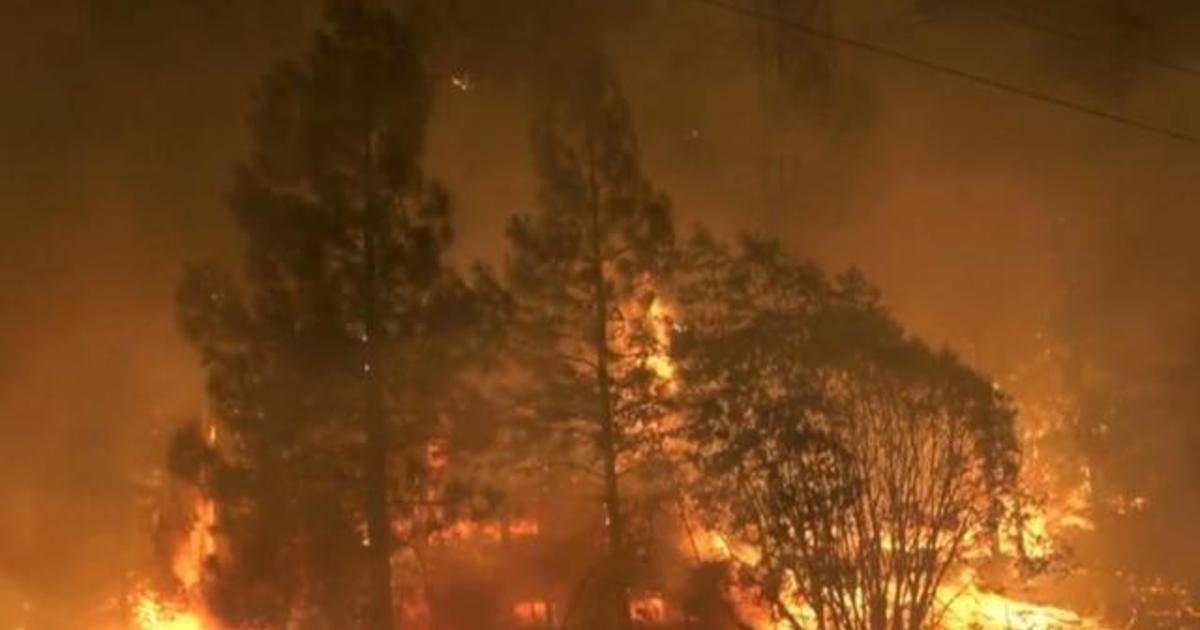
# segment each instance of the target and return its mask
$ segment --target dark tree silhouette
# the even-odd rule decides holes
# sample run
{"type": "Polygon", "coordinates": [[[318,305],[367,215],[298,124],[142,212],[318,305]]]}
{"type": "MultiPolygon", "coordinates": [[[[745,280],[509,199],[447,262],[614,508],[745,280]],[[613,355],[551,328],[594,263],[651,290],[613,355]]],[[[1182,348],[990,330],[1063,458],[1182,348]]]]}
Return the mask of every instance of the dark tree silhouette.
{"type": "Polygon", "coordinates": [[[422,176],[419,164],[430,107],[430,91],[420,56],[407,32],[389,12],[336,2],[303,61],[283,64],[265,78],[252,121],[254,152],[238,173],[230,203],[247,242],[243,291],[235,277],[208,265],[191,269],[178,290],[182,327],[202,355],[218,434],[215,444],[190,431],[177,438],[171,458],[176,472],[203,483],[216,500],[222,550],[209,569],[212,604],[231,621],[257,627],[363,628],[390,630],[396,626],[395,532],[410,529],[420,506],[439,499],[433,489],[438,458],[428,457],[428,445],[455,438],[449,408],[461,419],[470,400],[455,383],[468,359],[478,358],[485,315],[504,302],[482,272],[472,286],[441,263],[451,238],[447,194],[422,176]]]}
{"type": "Polygon", "coordinates": [[[653,357],[662,351],[650,310],[656,295],[655,279],[671,254],[673,235],[667,199],[653,189],[642,173],[630,114],[617,82],[603,59],[591,55],[562,74],[536,121],[533,134],[537,170],[542,180],[541,207],[537,213],[513,217],[508,230],[512,248],[507,272],[518,313],[514,330],[519,357],[528,377],[524,399],[530,427],[553,455],[551,463],[583,468],[600,481],[608,561],[591,583],[603,593],[590,599],[601,603],[599,618],[585,623],[604,628],[628,628],[631,553],[626,475],[645,471],[656,421],[664,414],[666,383],[654,369],[653,357]]]}
{"type": "Polygon", "coordinates": [[[763,559],[751,570],[776,613],[800,628],[800,619],[787,602],[804,601],[819,629],[916,630],[938,621],[938,590],[962,565],[970,546],[993,534],[1016,483],[1016,441],[1011,407],[991,383],[944,352],[936,352],[906,335],[879,304],[875,291],[854,271],[831,281],[814,266],[793,261],[774,242],[748,239],[733,253],[702,235],[689,249],[678,295],[687,319],[673,344],[687,401],[686,430],[701,480],[696,496],[719,525],[758,548],[763,559]]]}

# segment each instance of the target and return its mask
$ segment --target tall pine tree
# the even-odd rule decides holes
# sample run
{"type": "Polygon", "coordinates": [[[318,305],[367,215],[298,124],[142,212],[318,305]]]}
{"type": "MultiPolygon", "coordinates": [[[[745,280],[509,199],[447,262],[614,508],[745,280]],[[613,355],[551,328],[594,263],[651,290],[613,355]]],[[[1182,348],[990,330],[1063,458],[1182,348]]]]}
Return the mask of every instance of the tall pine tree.
{"type": "Polygon", "coordinates": [[[669,259],[674,242],[669,203],[643,176],[628,107],[611,70],[603,59],[592,54],[564,72],[547,98],[532,130],[537,170],[542,182],[540,210],[512,218],[508,231],[512,248],[507,274],[517,307],[516,348],[528,371],[530,423],[555,455],[551,463],[586,469],[600,483],[606,538],[605,560],[586,600],[594,604],[587,615],[576,610],[568,623],[606,628],[630,627],[629,594],[633,556],[625,475],[638,472],[652,446],[646,442],[666,410],[665,384],[654,368],[653,357],[661,353],[650,310],[657,293],[656,280],[669,259]]]}
{"type": "Polygon", "coordinates": [[[201,482],[215,497],[222,551],[210,566],[210,597],[215,608],[230,621],[253,626],[391,630],[396,627],[395,524],[412,522],[419,506],[429,503],[436,462],[428,454],[428,445],[449,435],[445,405],[462,401],[451,393],[458,369],[471,360],[487,303],[478,289],[489,287],[485,276],[473,287],[442,264],[451,236],[447,195],[424,177],[419,166],[431,104],[431,88],[414,41],[390,12],[339,2],[327,10],[327,21],[303,61],[283,64],[264,80],[252,123],[255,151],[238,173],[230,203],[247,242],[244,282],[211,266],[192,268],[178,290],[183,328],[202,356],[220,437],[215,447],[182,435],[173,449],[174,470],[201,482]]]}

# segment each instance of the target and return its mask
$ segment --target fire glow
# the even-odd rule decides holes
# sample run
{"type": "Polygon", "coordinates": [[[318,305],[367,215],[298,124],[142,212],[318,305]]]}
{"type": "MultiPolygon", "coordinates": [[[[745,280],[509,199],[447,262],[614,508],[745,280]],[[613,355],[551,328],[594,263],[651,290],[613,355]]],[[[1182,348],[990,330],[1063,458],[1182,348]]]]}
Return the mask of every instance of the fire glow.
{"type": "Polygon", "coordinates": [[[198,614],[185,610],[176,610],[159,601],[152,595],[144,595],[139,598],[134,611],[136,630],[207,630],[211,627],[206,624],[198,614]]]}
{"type": "MultiPolygon", "coordinates": [[[[171,559],[171,570],[173,578],[180,588],[179,596],[169,597],[148,588],[143,588],[136,594],[132,603],[133,630],[221,630],[205,611],[201,591],[204,566],[216,553],[216,541],[213,531],[216,521],[216,507],[211,499],[201,496],[195,498],[191,508],[189,528],[178,543],[171,559]]],[[[215,429],[210,428],[207,438],[210,445],[215,444],[216,438],[215,429]]]]}
{"type": "MultiPolygon", "coordinates": [[[[938,590],[938,610],[936,626],[945,630],[1053,630],[1065,628],[1101,630],[1106,626],[1096,618],[1070,609],[1023,599],[988,584],[976,569],[966,565],[938,590]]],[[[181,539],[172,561],[172,572],[182,591],[174,598],[145,589],[132,604],[133,630],[224,630],[206,613],[200,593],[204,563],[217,552],[213,531],[217,516],[213,502],[198,496],[191,509],[191,527],[181,539]]],[[[1086,481],[1049,505],[1026,508],[1020,531],[1010,532],[997,550],[1004,556],[1023,554],[1038,557],[1054,554],[1054,534],[1070,529],[1090,530],[1090,485],[1086,481]]],[[[505,521],[459,522],[430,539],[430,544],[445,545],[500,541],[523,538],[536,539],[541,533],[541,524],[534,518],[505,521]]],[[[752,546],[741,543],[718,531],[702,531],[682,542],[698,561],[721,561],[752,566],[759,562],[762,554],[752,546]]],[[[655,299],[646,311],[652,332],[661,349],[646,359],[646,366],[670,386],[675,387],[676,369],[665,349],[675,314],[663,301],[655,299]]],[[[773,616],[755,593],[730,585],[728,594],[741,620],[756,630],[796,630],[792,621],[773,616]]],[[[670,603],[658,593],[646,593],[630,601],[631,618],[640,625],[653,627],[676,617],[670,603]]],[[[520,625],[539,626],[555,622],[555,605],[547,599],[531,599],[511,604],[511,615],[520,625]]],[[[815,617],[796,594],[785,589],[784,605],[791,618],[811,623],[815,617]]],[[[974,539],[967,559],[980,562],[997,551],[974,539]]],[[[1035,426],[1022,431],[1022,439],[1032,443],[1044,430],[1035,426]]],[[[1035,413],[1022,415],[1024,422],[1034,424],[1048,421],[1035,413]]],[[[431,446],[431,451],[441,467],[447,463],[443,452],[431,446]]],[[[411,602],[424,611],[423,603],[411,602]]]]}

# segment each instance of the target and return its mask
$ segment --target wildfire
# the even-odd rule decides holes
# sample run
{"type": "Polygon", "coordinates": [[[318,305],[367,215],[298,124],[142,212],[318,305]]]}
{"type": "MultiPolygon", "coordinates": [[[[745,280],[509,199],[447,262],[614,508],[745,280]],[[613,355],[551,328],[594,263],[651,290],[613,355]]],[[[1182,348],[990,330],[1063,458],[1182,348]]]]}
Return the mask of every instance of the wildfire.
{"type": "MultiPolygon", "coordinates": [[[[192,499],[188,530],[178,543],[171,561],[172,576],[181,588],[180,596],[170,597],[149,588],[142,588],[131,602],[133,630],[218,630],[219,626],[207,615],[198,591],[205,563],[216,554],[216,541],[212,532],[216,522],[216,505],[211,499],[203,496],[197,496],[192,499]]],[[[207,437],[210,445],[216,442],[215,428],[210,427],[207,437]]]]}
{"type": "Polygon", "coordinates": [[[194,522],[180,550],[173,560],[173,572],[177,580],[188,590],[193,590],[200,581],[204,562],[215,553],[215,541],[211,532],[215,522],[216,511],[214,502],[206,498],[198,498],[194,506],[194,522]]]}
{"type": "Polygon", "coordinates": [[[646,623],[660,622],[666,619],[667,611],[666,601],[659,595],[655,594],[651,594],[630,602],[630,607],[631,617],[636,621],[646,623]]]}
{"type": "Polygon", "coordinates": [[[198,614],[187,610],[177,610],[157,600],[154,595],[149,593],[140,597],[135,604],[133,612],[136,630],[208,630],[209,627],[198,614]]]}
{"type": "Polygon", "coordinates": [[[550,622],[550,605],[544,600],[516,602],[512,608],[513,614],[519,622],[525,625],[544,624],[550,622]]]}
{"type": "MultiPolygon", "coordinates": [[[[1102,630],[1107,626],[1097,617],[1089,616],[1069,608],[1041,603],[990,587],[975,569],[969,566],[959,571],[955,577],[939,589],[937,598],[941,609],[938,627],[947,630],[1058,630],[1069,628],[1084,630],[1102,630]]],[[[1086,531],[1092,527],[1088,514],[1087,488],[1083,487],[1060,498],[1058,503],[1049,507],[1038,505],[1027,507],[1021,529],[1021,546],[1010,543],[1001,544],[1000,553],[1010,557],[1022,552],[1034,557],[1044,557],[1055,553],[1055,538],[1049,533],[1073,529],[1086,531]]],[[[683,543],[700,560],[727,560],[740,565],[753,566],[760,562],[762,556],[755,547],[736,540],[716,530],[699,531],[683,543]]],[[[754,630],[794,630],[791,620],[773,617],[755,594],[733,586],[730,590],[731,599],[736,605],[738,615],[754,630]]],[[[814,619],[812,612],[794,592],[782,598],[789,616],[808,623],[814,619]]],[[[994,554],[980,539],[970,541],[974,549],[967,556],[969,560],[982,561],[994,554]]]]}
{"type": "Polygon", "coordinates": [[[173,558],[172,567],[174,577],[183,588],[180,598],[169,598],[150,589],[143,589],[134,599],[132,606],[133,630],[217,630],[219,626],[208,620],[197,592],[204,562],[215,553],[215,542],[210,531],[215,520],[215,507],[211,500],[199,498],[194,505],[194,520],[190,530],[173,558]]]}
{"type": "Polygon", "coordinates": [[[1009,630],[1052,630],[1062,628],[1100,629],[1104,627],[1097,619],[1083,616],[1072,610],[1015,599],[983,588],[978,574],[974,570],[968,569],[963,571],[955,582],[942,588],[942,601],[946,607],[942,625],[949,630],[968,630],[976,628],[1001,628],[1009,630]]]}
{"type": "Polygon", "coordinates": [[[480,522],[467,520],[457,521],[444,530],[435,533],[429,537],[429,541],[434,544],[447,544],[471,541],[479,542],[498,543],[503,541],[537,537],[540,532],[540,524],[538,520],[531,518],[523,518],[504,521],[490,521],[480,522]]]}
{"type": "MultiPolygon", "coordinates": [[[[1073,486],[1049,483],[1049,457],[1038,448],[1040,437],[1061,421],[1062,406],[1021,404],[1022,420],[1027,424],[1021,438],[1029,447],[1031,480],[1042,488],[1055,486],[1057,501],[1021,507],[1020,529],[1010,532],[997,550],[976,539],[967,557],[970,562],[983,562],[997,551],[1006,557],[1049,557],[1055,552],[1056,538],[1064,532],[1092,530],[1090,474],[1084,468],[1073,486]]],[[[944,630],[1057,630],[1062,629],[1101,630],[1105,627],[1099,619],[1067,608],[1025,599],[994,582],[985,580],[974,567],[963,567],[938,590],[938,626],[944,630]]],[[[217,552],[212,532],[217,517],[214,502],[201,497],[193,503],[192,526],[181,540],[172,563],[173,575],[182,588],[179,597],[171,598],[145,588],[132,603],[133,630],[218,630],[220,626],[207,615],[198,592],[205,562],[217,552]]],[[[470,541],[490,542],[539,537],[541,524],[534,518],[478,522],[462,521],[433,536],[430,543],[452,544],[470,541]]],[[[761,562],[760,550],[715,530],[690,531],[684,544],[699,561],[725,560],[748,567],[761,562]]],[[[675,321],[671,306],[655,298],[644,312],[657,349],[643,361],[661,380],[673,387],[677,369],[666,350],[675,321]]],[[[793,630],[792,621],[774,616],[753,592],[734,584],[729,593],[743,622],[755,630],[793,630]]],[[[669,605],[660,594],[650,593],[631,601],[631,616],[639,622],[653,624],[669,618],[669,605]]],[[[533,599],[512,603],[511,614],[520,624],[543,625],[553,620],[554,606],[549,600],[533,599]]],[[[816,617],[794,590],[785,587],[782,602],[789,617],[807,623],[816,617]]],[[[443,443],[433,443],[426,454],[432,469],[441,470],[448,462],[443,443]]],[[[1140,511],[1146,500],[1137,496],[1117,506],[1124,511],[1140,511]]]]}
{"type": "MultiPolygon", "coordinates": [[[[965,569],[954,582],[943,587],[938,598],[943,608],[939,626],[944,630],[1060,630],[1071,628],[1082,630],[1103,630],[1105,627],[1098,618],[1086,616],[1069,609],[1027,601],[988,590],[974,570],[965,569]]],[[[738,614],[756,630],[794,630],[790,620],[773,618],[751,595],[736,590],[731,594],[738,605],[738,614]]],[[[789,598],[787,605],[789,614],[796,619],[809,623],[814,619],[811,611],[801,602],[789,598]]]]}
{"type": "Polygon", "coordinates": [[[669,343],[670,335],[670,328],[673,324],[674,316],[669,307],[660,299],[655,298],[649,307],[647,314],[652,334],[660,349],[647,359],[647,366],[662,380],[673,383],[676,373],[676,368],[669,356],[666,349],[669,343]]]}

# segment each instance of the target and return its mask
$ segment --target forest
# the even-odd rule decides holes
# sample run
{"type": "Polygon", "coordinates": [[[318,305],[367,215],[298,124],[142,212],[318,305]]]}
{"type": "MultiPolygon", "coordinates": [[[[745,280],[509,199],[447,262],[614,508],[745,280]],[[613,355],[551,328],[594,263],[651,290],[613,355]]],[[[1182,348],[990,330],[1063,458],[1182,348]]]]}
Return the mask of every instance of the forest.
{"type": "MultiPolygon", "coordinates": [[[[0,523],[0,625],[21,630],[943,630],[1176,630],[1200,625],[1193,519],[1200,374],[1190,211],[1173,209],[1188,188],[1185,115],[1143,116],[1163,88],[1138,73],[1191,73],[1171,43],[1193,32],[1190,12],[1165,5],[1141,14],[1120,0],[1044,12],[1004,0],[872,3],[823,0],[325,0],[290,10],[269,1],[152,10],[130,1],[85,1],[76,19],[110,38],[76,43],[116,57],[122,75],[66,81],[65,96],[122,90],[81,117],[92,133],[53,159],[30,150],[23,181],[75,146],[101,186],[142,191],[95,204],[181,206],[169,219],[100,210],[63,244],[29,226],[58,218],[0,219],[0,229],[37,235],[11,248],[14,299],[32,312],[0,327],[14,367],[0,373],[0,417],[24,419],[0,437],[0,523]],[[997,57],[977,71],[927,51],[972,37],[962,25],[901,51],[896,34],[948,17],[993,21],[1076,48],[1057,92],[1030,88],[997,57]],[[955,102],[926,87],[884,98],[862,77],[921,72],[977,90],[955,102]],[[123,272],[97,272],[44,297],[34,279],[114,264],[103,252],[120,249],[123,272]],[[212,113],[225,73],[245,75],[227,113],[212,113]],[[1107,129],[1053,150],[1040,143],[1085,124],[1107,129]],[[132,159],[114,138],[163,125],[132,159]],[[42,304],[54,304],[44,340],[22,334],[42,304]],[[39,438],[39,414],[84,418],[39,438]],[[1058,122],[1021,126],[1032,107],[1051,107],[1058,122]],[[93,449],[114,461],[112,479],[96,478],[93,449]],[[192,204],[219,207],[215,238],[192,204]],[[33,265],[43,247],[71,252],[44,268],[33,265]],[[140,58],[153,35],[172,56],[140,58]],[[188,172],[211,150],[214,176],[188,172]],[[210,46],[188,67],[182,50],[210,46]],[[140,387],[120,363],[138,360],[140,387]],[[995,109],[980,94],[1021,103],[995,109]],[[130,294],[143,280],[165,290],[130,294]],[[112,141],[116,158],[89,152],[112,141]]],[[[29,198],[30,217],[53,196],[0,185],[0,207],[29,198]]],[[[1036,64],[1054,68],[1069,55],[1046,49],[1036,64]]]]}
{"type": "Polygon", "coordinates": [[[524,625],[570,628],[748,628],[765,622],[782,628],[909,629],[938,624],[951,604],[944,589],[977,553],[1018,543],[1023,535],[1014,409],[989,378],[904,332],[859,271],[829,274],[767,238],[748,235],[726,244],[697,227],[686,235],[674,225],[671,203],[641,168],[638,142],[620,81],[597,45],[583,41],[554,60],[530,132],[539,184],[538,208],[508,218],[505,267],[459,270],[445,260],[454,233],[453,196],[420,166],[432,100],[422,42],[394,13],[350,4],[332,6],[308,53],[265,76],[251,117],[256,146],[238,171],[229,203],[246,241],[242,273],[195,265],[178,286],[178,316],[206,371],[211,419],[180,431],[170,448],[170,471],[205,500],[207,549],[188,579],[220,623],[247,628],[500,628],[524,625]],[[746,546],[754,560],[715,554],[712,545],[746,546]]]}

